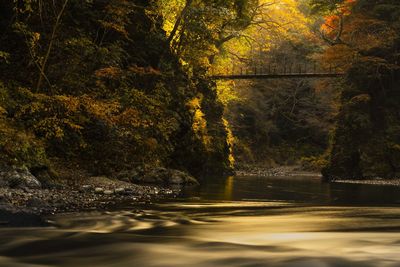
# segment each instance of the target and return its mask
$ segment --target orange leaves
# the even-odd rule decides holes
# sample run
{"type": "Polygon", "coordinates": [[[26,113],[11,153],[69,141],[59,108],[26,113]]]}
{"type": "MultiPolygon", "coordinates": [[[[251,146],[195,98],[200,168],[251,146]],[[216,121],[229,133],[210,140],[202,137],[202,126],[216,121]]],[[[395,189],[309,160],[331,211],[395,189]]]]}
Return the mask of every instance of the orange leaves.
{"type": "Polygon", "coordinates": [[[329,34],[335,31],[337,28],[340,19],[338,15],[332,15],[325,17],[325,21],[323,25],[321,26],[321,30],[326,33],[329,34]]]}
{"type": "Polygon", "coordinates": [[[88,96],[85,95],[79,98],[79,100],[81,105],[81,109],[85,110],[89,115],[91,117],[93,117],[110,124],[114,123],[114,117],[116,113],[117,115],[120,109],[120,104],[116,101],[102,101],[94,99],[88,96]]]}
{"type": "Polygon", "coordinates": [[[135,65],[128,67],[129,71],[130,71],[136,74],[143,75],[161,75],[161,72],[159,70],[155,69],[154,68],[150,66],[146,67],[139,67],[135,65]]]}
{"type": "Polygon", "coordinates": [[[108,67],[100,69],[95,72],[95,76],[98,78],[116,79],[118,79],[122,73],[122,71],[120,68],[114,67],[108,67]]]}
{"type": "Polygon", "coordinates": [[[29,94],[30,104],[22,105],[17,112],[16,116],[28,122],[35,132],[46,139],[63,139],[66,132],[73,132],[80,133],[85,127],[88,122],[94,120],[101,121],[111,127],[118,126],[133,129],[145,129],[154,126],[155,122],[149,118],[148,114],[134,107],[123,108],[118,100],[113,101],[99,100],[86,95],[78,97],[61,95],[55,96],[49,96],[42,94],[29,94]]]}
{"type": "Polygon", "coordinates": [[[343,4],[338,8],[338,11],[342,14],[346,16],[348,16],[352,13],[352,9],[356,3],[356,0],[345,0],[343,4]]]}
{"type": "Polygon", "coordinates": [[[325,18],[325,23],[321,26],[321,30],[328,39],[341,41],[329,43],[333,46],[327,48],[323,56],[323,61],[341,68],[345,70],[351,65],[353,60],[359,56],[361,51],[367,51],[378,48],[387,47],[391,47],[395,41],[396,33],[385,21],[377,19],[367,15],[365,11],[361,12],[353,8],[357,1],[353,0],[348,0],[338,7],[335,13],[333,13],[325,18]]]}
{"type": "Polygon", "coordinates": [[[337,6],[335,11],[330,13],[329,15],[325,16],[323,25],[321,25],[321,31],[329,35],[332,34],[336,34],[338,30],[339,31],[342,31],[341,27],[344,25],[341,25],[346,18],[352,14],[352,9],[356,2],[356,0],[345,0],[343,3],[337,6]]]}

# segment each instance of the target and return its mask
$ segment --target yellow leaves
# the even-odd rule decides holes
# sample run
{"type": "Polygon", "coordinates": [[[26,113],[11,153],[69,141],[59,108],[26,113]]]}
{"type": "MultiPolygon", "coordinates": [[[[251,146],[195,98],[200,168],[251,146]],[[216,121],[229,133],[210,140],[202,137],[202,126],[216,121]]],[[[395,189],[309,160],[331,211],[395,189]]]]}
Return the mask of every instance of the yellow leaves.
{"type": "Polygon", "coordinates": [[[79,100],[81,105],[89,114],[91,116],[106,122],[110,124],[114,124],[114,117],[119,111],[121,107],[118,101],[102,101],[94,99],[88,96],[85,95],[79,98],[79,100]]]}
{"type": "Polygon", "coordinates": [[[4,116],[8,113],[7,112],[1,105],[0,107],[0,117],[4,116]]]}
{"type": "Polygon", "coordinates": [[[200,135],[202,135],[206,134],[207,123],[204,117],[206,115],[202,112],[201,107],[201,100],[198,98],[194,98],[188,102],[188,106],[189,106],[193,116],[193,119],[192,128],[194,132],[200,135]]]}
{"type": "Polygon", "coordinates": [[[46,162],[46,157],[45,155],[43,143],[36,139],[30,130],[31,129],[25,130],[15,126],[16,125],[9,120],[4,119],[0,119],[0,159],[3,163],[6,162],[13,165],[22,164],[30,166],[29,164],[34,164],[32,165],[37,166],[46,162]]]}
{"type": "MultiPolygon", "coordinates": [[[[19,89],[17,93],[20,105],[17,109],[15,116],[17,120],[23,122],[24,126],[31,129],[39,139],[55,141],[54,143],[66,145],[72,150],[90,148],[94,141],[93,138],[100,138],[118,140],[117,142],[126,142],[133,151],[141,150],[148,151],[158,151],[165,148],[165,145],[179,128],[178,115],[171,112],[157,97],[135,89],[127,89],[126,95],[111,100],[97,99],[87,95],[80,96],[60,95],[51,96],[43,94],[37,94],[24,89],[19,89]]],[[[101,76],[107,76],[114,75],[118,70],[110,68],[97,73],[101,76]]]]}
{"type": "Polygon", "coordinates": [[[34,127],[35,132],[40,133],[46,139],[54,139],[52,138],[58,139],[62,139],[64,136],[64,131],[61,126],[63,122],[63,120],[59,120],[56,116],[51,118],[47,118],[38,122],[34,127]]]}
{"type": "Polygon", "coordinates": [[[192,125],[192,129],[195,135],[200,139],[207,150],[211,150],[211,147],[212,137],[208,134],[207,123],[205,116],[201,109],[202,96],[200,95],[192,99],[187,102],[187,106],[191,112],[193,117],[192,125]]]}
{"type": "Polygon", "coordinates": [[[78,99],[75,97],[68,96],[62,95],[57,95],[59,96],[55,96],[55,99],[64,106],[65,106],[66,110],[72,113],[76,112],[78,109],[80,104],[78,99]]]}
{"type": "Polygon", "coordinates": [[[35,94],[21,88],[19,92],[30,100],[28,104],[20,106],[16,114],[16,117],[28,122],[29,121],[33,130],[39,135],[47,139],[63,139],[66,131],[79,133],[84,128],[84,124],[88,121],[88,117],[100,119],[112,125],[113,117],[114,113],[118,112],[120,108],[118,102],[106,101],[101,101],[85,96],[78,97],[62,95],[50,96],[43,94],[35,94]]]}
{"type": "Polygon", "coordinates": [[[0,50],[0,63],[1,61],[2,60],[7,63],[9,63],[8,60],[10,56],[10,54],[6,52],[0,50]]]}
{"type": "Polygon", "coordinates": [[[23,14],[26,13],[30,13],[34,11],[33,9],[33,5],[35,2],[35,0],[27,0],[21,1],[13,0],[14,4],[14,10],[19,13],[23,14]]]}
{"type": "Polygon", "coordinates": [[[205,114],[200,110],[202,109],[196,109],[193,114],[193,121],[192,128],[195,133],[199,133],[203,134],[206,133],[207,125],[207,123],[204,117],[205,117],[205,114]]]}
{"type": "Polygon", "coordinates": [[[389,143],[389,148],[390,148],[398,152],[400,152],[400,144],[394,143],[389,143]]]}
{"type": "Polygon", "coordinates": [[[35,43],[39,42],[40,38],[41,34],[40,36],[40,33],[36,32],[33,32],[32,35],[32,41],[35,43]]]}
{"type": "Polygon", "coordinates": [[[236,72],[239,71],[240,66],[246,66],[253,59],[259,57],[254,53],[261,52],[268,52],[273,48],[274,43],[278,43],[285,39],[293,41],[302,40],[303,37],[312,38],[313,35],[309,27],[310,21],[299,9],[299,5],[298,1],[292,0],[283,0],[274,2],[269,0],[259,0],[259,10],[256,15],[251,26],[238,35],[238,37],[231,40],[224,45],[224,49],[227,53],[219,54],[212,69],[217,73],[231,72],[232,66],[236,66],[236,72]]]}
{"type": "Polygon", "coordinates": [[[178,15],[180,14],[185,4],[185,0],[159,0],[156,2],[158,6],[158,9],[161,13],[164,20],[163,28],[169,36],[173,28],[178,15]]]}
{"type": "Polygon", "coordinates": [[[193,111],[197,109],[200,109],[201,107],[201,102],[203,97],[201,96],[197,96],[199,97],[196,97],[188,101],[187,104],[188,108],[193,111]]]}
{"type": "Polygon", "coordinates": [[[237,101],[240,99],[238,95],[234,90],[235,90],[235,83],[232,81],[218,81],[217,84],[217,96],[219,101],[225,106],[227,106],[230,102],[237,101]]]}
{"type": "Polygon", "coordinates": [[[235,143],[235,138],[231,129],[230,128],[229,123],[226,119],[222,118],[223,122],[227,136],[227,142],[229,149],[229,154],[228,159],[231,167],[233,168],[235,163],[235,159],[233,153],[233,147],[235,143]]]}

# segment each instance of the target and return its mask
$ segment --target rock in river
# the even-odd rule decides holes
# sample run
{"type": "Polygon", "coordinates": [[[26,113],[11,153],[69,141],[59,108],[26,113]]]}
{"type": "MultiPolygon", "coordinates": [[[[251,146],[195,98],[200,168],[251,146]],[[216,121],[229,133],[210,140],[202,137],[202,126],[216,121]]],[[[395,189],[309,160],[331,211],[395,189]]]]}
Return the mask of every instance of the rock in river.
{"type": "Polygon", "coordinates": [[[152,184],[175,185],[198,185],[198,181],[193,177],[185,172],[173,169],[169,169],[161,167],[156,167],[158,168],[153,168],[139,174],[138,170],[133,170],[132,173],[128,172],[121,173],[118,178],[124,180],[129,180],[134,183],[152,184]]]}
{"type": "Polygon", "coordinates": [[[41,188],[41,184],[39,180],[29,172],[30,171],[26,168],[20,167],[22,168],[12,167],[0,167],[0,187],[21,188],[37,189],[41,188]]]}
{"type": "Polygon", "coordinates": [[[97,194],[101,194],[105,191],[104,190],[103,188],[98,187],[94,189],[94,192],[97,194]]]}

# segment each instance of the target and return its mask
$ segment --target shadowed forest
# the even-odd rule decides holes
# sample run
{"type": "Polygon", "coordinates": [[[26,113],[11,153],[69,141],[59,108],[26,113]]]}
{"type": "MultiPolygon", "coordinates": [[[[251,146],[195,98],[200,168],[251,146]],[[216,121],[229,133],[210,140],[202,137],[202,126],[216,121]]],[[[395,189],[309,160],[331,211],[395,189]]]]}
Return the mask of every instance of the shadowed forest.
{"type": "Polygon", "coordinates": [[[15,267],[47,266],[154,267],[298,267],[394,267],[400,264],[400,24],[400,0],[0,0],[0,266],[15,267]]]}
{"type": "Polygon", "coordinates": [[[148,167],[159,166],[183,170],[197,177],[231,172],[236,165],[261,164],[271,166],[300,164],[308,169],[321,170],[326,178],[344,177],[358,179],[368,177],[395,178],[400,171],[399,56],[400,5],[395,1],[345,1],[243,0],[221,1],[139,1],[115,0],[74,1],[12,0],[0,3],[0,95],[1,129],[0,137],[1,165],[25,167],[34,174],[44,170],[57,177],[57,166],[71,164],[95,174],[112,174],[141,166],[148,167]],[[234,68],[250,69],[255,66],[267,67],[282,62],[296,64],[315,62],[322,66],[332,66],[346,74],[341,79],[325,79],[257,81],[217,81],[210,79],[211,73],[228,74],[234,68]]]}

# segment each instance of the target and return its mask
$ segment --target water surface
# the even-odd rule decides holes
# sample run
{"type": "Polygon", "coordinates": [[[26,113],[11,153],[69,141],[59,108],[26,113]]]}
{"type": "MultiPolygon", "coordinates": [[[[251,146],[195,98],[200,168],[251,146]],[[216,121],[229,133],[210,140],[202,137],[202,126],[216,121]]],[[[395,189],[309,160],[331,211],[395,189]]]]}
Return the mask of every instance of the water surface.
{"type": "Polygon", "coordinates": [[[198,190],[187,190],[182,194],[182,198],[142,207],[127,204],[118,211],[101,213],[97,212],[61,215],[51,218],[55,226],[44,228],[0,229],[0,266],[149,266],[153,267],[206,266],[237,266],[244,267],[267,266],[400,266],[400,188],[394,187],[334,184],[321,183],[318,177],[231,177],[223,180],[212,179],[198,190]]]}

